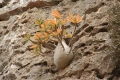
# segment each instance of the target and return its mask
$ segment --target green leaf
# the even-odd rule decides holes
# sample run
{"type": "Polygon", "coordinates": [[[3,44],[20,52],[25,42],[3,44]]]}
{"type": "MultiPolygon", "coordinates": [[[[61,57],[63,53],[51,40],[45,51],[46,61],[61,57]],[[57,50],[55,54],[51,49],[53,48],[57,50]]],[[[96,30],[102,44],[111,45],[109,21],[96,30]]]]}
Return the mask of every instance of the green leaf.
{"type": "Polygon", "coordinates": [[[44,22],[42,18],[42,17],[39,19],[41,25],[43,22],[44,22]]]}
{"type": "Polygon", "coordinates": [[[30,35],[28,34],[26,34],[25,37],[27,40],[30,40],[30,35]]]}
{"type": "Polygon", "coordinates": [[[41,25],[43,23],[42,16],[39,20],[37,19],[36,18],[35,25],[37,26],[41,25]]]}
{"type": "Polygon", "coordinates": [[[39,28],[40,32],[45,32],[45,30],[40,28],[40,30],[39,28]]]}
{"type": "Polygon", "coordinates": [[[63,31],[63,35],[64,37],[67,33],[65,29],[63,31]]]}

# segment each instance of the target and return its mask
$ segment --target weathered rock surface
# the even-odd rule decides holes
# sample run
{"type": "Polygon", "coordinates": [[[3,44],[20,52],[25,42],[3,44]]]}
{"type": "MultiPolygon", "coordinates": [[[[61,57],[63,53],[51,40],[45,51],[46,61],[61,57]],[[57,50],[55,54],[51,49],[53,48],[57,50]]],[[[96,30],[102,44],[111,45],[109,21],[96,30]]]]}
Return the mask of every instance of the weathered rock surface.
{"type": "MultiPolygon", "coordinates": [[[[47,6],[51,6],[55,5],[59,3],[59,1],[45,0],[10,0],[8,4],[5,6],[3,6],[3,8],[0,9],[0,13],[1,11],[0,16],[0,21],[8,20],[10,16],[20,14],[27,10],[35,7],[38,8],[47,6]]],[[[0,4],[1,2],[1,8],[2,6],[2,4],[7,2],[5,1],[1,1],[0,4]]]]}
{"type": "MultiPolygon", "coordinates": [[[[71,2],[71,0],[64,0],[60,2],[55,0],[47,1],[49,0],[12,0],[8,2],[3,7],[3,3],[5,3],[5,0],[0,1],[0,7],[2,3],[2,7],[0,9],[0,63],[0,80],[109,80],[116,79],[116,76],[113,76],[113,70],[115,69],[117,60],[113,57],[114,52],[110,48],[112,44],[108,27],[109,21],[109,17],[107,11],[110,7],[108,6],[110,6],[116,2],[119,3],[119,1],[107,0],[79,0],[76,2],[71,2]],[[76,35],[73,40],[73,45],[74,43],[73,50],[74,50],[76,54],[73,60],[69,66],[62,70],[58,71],[55,70],[55,66],[53,62],[53,55],[52,50],[46,50],[43,56],[33,53],[26,48],[32,44],[29,42],[25,42],[25,40],[23,37],[24,32],[33,33],[38,30],[36,29],[38,28],[34,27],[34,22],[36,18],[44,17],[43,18],[43,19],[50,18],[50,14],[53,9],[57,9],[62,15],[62,16],[66,17],[68,13],[84,15],[84,20],[80,23],[78,28],[77,29],[76,35]],[[48,6],[49,3],[49,8],[48,6]]],[[[73,31],[72,27],[71,27],[66,30],[71,31],[73,31]]],[[[73,25],[67,24],[71,26],[73,25]]]]}

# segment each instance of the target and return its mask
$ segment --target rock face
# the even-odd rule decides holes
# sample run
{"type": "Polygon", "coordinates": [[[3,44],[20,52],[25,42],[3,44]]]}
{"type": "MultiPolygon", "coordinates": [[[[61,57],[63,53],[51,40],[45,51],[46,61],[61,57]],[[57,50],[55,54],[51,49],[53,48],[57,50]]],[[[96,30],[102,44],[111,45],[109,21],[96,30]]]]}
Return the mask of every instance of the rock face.
{"type": "MultiPolygon", "coordinates": [[[[22,13],[27,10],[35,7],[40,8],[40,7],[51,6],[55,5],[59,3],[59,1],[55,1],[45,0],[10,0],[8,4],[5,6],[3,6],[3,8],[0,9],[0,13],[1,11],[0,16],[0,21],[7,20],[8,20],[10,16],[15,15],[22,13]]],[[[2,6],[2,4],[7,2],[4,0],[5,1],[1,1],[1,8],[2,6]]]]}
{"type": "MultiPolygon", "coordinates": [[[[71,0],[61,0],[59,1],[53,0],[47,1],[49,0],[12,0],[8,1],[4,0],[1,0],[0,5],[0,59],[0,80],[113,80],[120,79],[119,77],[120,75],[116,75],[115,71],[117,70],[116,68],[116,64],[117,60],[114,57],[115,52],[111,49],[112,43],[112,41],[110,37],[110,32],[108,28],[109,22],[109,16],[107,10],[109,10],[110,6],[114,6],[117,2],[119,4],[120,2],[116,0],[79,0],[76,2],[71,2],[71,0]],[[32,33],[36,33],[37,29],[34,25],[34,21],[39,18],[43,16],[43,19],[50,18],[51,16],[51,12],[53,9],[57,9],[62,15],[62,16],[66,17],[68,13],[84,15],[84,20],[78,25],[77,30],[72,42],[73,44],[73,50],[74,50],[76,54],[69,66],[62,70],[56,71],[55,69],[56,67],[53,62],[53,55],[52,50],[48,49],[45,50],[44,56],[38,55],[33,52],[29,51],[27,47],[31,45],[30,41],[26,42],[23,36],[24,32],[32,33]]],[[[74,26],[75,25],[68,24],[68,26],[73,26],[68,28],[67,27],[67,31],[72,31],[74,26]]]]}

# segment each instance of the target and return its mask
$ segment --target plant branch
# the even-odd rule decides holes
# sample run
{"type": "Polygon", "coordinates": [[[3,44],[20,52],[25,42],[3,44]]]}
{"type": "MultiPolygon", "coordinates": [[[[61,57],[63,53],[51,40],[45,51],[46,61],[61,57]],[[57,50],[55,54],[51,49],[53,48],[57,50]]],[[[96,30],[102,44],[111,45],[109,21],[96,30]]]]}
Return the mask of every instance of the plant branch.
{"type": "Polygon", "coordinates": [[[64,26],[62,25],[61,37],[61,41],[62,39],[64,30],[64,26]]]}
{"type": "Polygon", "coordinates": [[[73,33],[71,40],[70,38],[69,46],[71,46],[70,51],[71,52],[73,44],[72,46],[71,42],[72,41],[74,34],[75,36],[76,29],[78,25],[77,24],[76,22],[75,27],[73,33]]]}
{"type": "MultiPolygon", "coordinates": [[[[61,34],[57,35],[58,40],[60,43],[63,49],[65,50],[64,46],[63,46],[61,37],[63,36],[59,35],[61,34]]],[[[56,27],[58,26],[55,26],[55,31],[58,29],[56,27]]]]}
{"type": "Polygon", "coordinates": [[[65,50],[64,45],[63,47],[62,41],[59,36],[57,36],[58,40],[60,43],[63,49],[65,50]]]}

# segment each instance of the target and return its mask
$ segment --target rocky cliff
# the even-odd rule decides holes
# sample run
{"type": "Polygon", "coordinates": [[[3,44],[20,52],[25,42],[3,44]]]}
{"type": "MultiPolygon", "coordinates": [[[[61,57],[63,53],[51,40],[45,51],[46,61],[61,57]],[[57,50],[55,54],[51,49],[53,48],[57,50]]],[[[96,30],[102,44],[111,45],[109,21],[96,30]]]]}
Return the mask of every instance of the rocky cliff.
{"type": "MultiPolygon", "coordinates": [[[[119,70],[120,69],[118,63],[119,58],[116,57],[116,53],[113,48],[114,44],[112,39],[111,38],[111,30],[110,26],[115,26],[113,25],[109,25],[111,24],[109,12],[115,5],[120,3],[120,1],[118,0],[79,0],[75,1],[69,0],[8,0],[10,1],[5,0],[1,0],[0,3],[0,80],[118,80],[120,79],[119,70]],[[70,65],[65,68],[66,69],[56,71],[56,68],[53,62],[53,50],[49,49],[45,49],[44,54],[42,55],[38,55],[28,49],[29,48],[27,47],[31,45],[30,41],[26,42],[24,37],[23,36],[26,30],[29,33],[34,33],[38,30],[37,29],[34,25],[35,20],[40,18],[41,17],[44,19],[49,18],[51,17],[51,13],[53,9],[54,9],[58,10],[61,14],[62,16],[66,17],[68,13],[84,15],[84,18],[80,24],[78,25],[77,30],[72,42],[73,46],[73,50],[75,51],[75,56],[70,65]]],[[[72,31],[72,25],[68,23],[67,31],[72,31]]]]}

